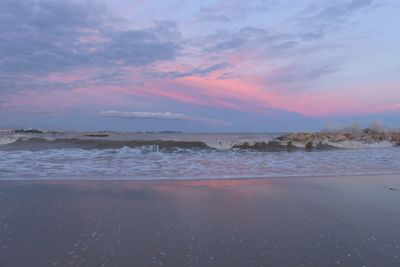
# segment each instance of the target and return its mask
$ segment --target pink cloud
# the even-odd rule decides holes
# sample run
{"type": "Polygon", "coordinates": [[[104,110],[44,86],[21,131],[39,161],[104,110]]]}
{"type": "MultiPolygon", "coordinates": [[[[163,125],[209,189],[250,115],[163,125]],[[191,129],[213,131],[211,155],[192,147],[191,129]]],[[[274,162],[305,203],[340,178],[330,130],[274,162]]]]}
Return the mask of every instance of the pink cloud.
{"type": "Polygon", "coordinates": [[[270,109],[274,109],[297,113],[308,116],[320,116],[343,115],[348,114],[355,115],[369,113],[392,111],[400,109],[398,103],[390,103],[395,95],[399,95],[400,99],[400,93],[390,85],[376,87],[372,85],[368,87],[342,88],[321,91],[305,91],[293,92],[285,90],[273,89],[269,90],[268,86],[256,80],[250,81],[239,79],[220,80],[209,77],[185,77],[172,82],[177,85],[170,90],[164,89],[162,93],[156,90],[151,93],[171,98],[179,101],[199,104],[206,102],[206,105],[210,105],[227,108],[245,110],[259,112],[266,112],[270,109]],[[198,95],[200,98],[193,98],[193,95],[198,95]],[[187,90],[183,92],[181,88],[186,88],[187,90]],[[179,95],[174,91],[180,90],[179,95]]]}
{"type": "MultiPolygon", "coordinates": [[[[323,90],[295,91],[268,85],[263,79],[257,76],[242,78],[218,79],[222,71],[217,70],[206,76],[193,76],[171,79],[157,79],[143,78],[138,69],[133,68],[126,70],[129,74],[128,81],[137,81],[136,86],[129,82],[125,85],[90,84],[69,90],[33,91],[23,91],[20,95],[9,97],[6,103],[6,107],[30,107],[34,109],[44,109],[53,108],[59,110],[88,105],[98,108],[117,106],[129,106],[132,102],[132,98],[127,98],[126,95],[144,97],[152,101],[159,99],[168,99],[188,104],[263,113],[267,113],[271,110],[279,110],[296,113],[307,116],[317,116],[354,115],[394,111],[400,110],[400,92],[395,84],[375,85],[353,87],[327,88],[323,90]]],[[[89,81],[99,73],[98,68],[85,71],[77,71],[69,73],[55,73],[44,77],[42,81],[57,82],[71,84],[77,81],[85,80],[89,81]]],[[[170,71],[175,68],[184,72],[184,66],[169,66],[170,71]]]]}

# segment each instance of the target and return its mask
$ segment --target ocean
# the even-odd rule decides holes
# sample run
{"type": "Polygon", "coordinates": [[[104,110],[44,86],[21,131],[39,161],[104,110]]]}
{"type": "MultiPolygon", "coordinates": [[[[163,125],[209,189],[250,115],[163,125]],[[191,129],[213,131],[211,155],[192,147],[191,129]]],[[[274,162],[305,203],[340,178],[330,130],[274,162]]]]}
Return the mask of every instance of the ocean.
{"type": "Polygon", "coordinates": [[[322,149],[309,151],[301,148],[290,150],[273,146],[243,148],[242,144],[262,143],[266,144],[284,133],[177,133],[173,132],[153,133],[109,132],[92,134],[79,132],[17,133],[3,130],[0,134],[0,179],[130,179],[134,180],[175,179],[206,179],[276,177],[293,177],[357,175],[400,174],[400,147],[384,142],[365,144],[353,142],[341,143],[328,149],[322,149]]]}

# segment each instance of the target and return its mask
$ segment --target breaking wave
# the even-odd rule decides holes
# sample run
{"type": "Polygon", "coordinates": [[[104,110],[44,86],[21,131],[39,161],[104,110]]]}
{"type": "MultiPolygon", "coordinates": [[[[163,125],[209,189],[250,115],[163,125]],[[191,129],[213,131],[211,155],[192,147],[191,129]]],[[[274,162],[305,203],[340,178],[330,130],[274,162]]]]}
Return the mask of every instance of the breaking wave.
{"type": "Polygon", "coordinates": [[[19,138],[12,142],[5,143],[1,148],[3,150],[33,150],[60,149],[77,148],[90,150],[93,149],[116,149],[126,147],[133,148],[151,146],[156,147],[160,150],[166,150],[176,148],[209,148],[205,143],[197,141],[175,141],[153,140],[149,141],[133,140],[123,141],[125,140],[98,140],[90,139],[68,138],[59,138],[55,139],[45,138],[19,138]]]}
{"type": "Polygon", "coordinates": [[[400,156],[398,147],[393,147],[395,143],[384,141],[363,142],[352,140],[333,142],[316,138],[309,142],[309,138],[304,141],[292,141],[280,139],[281,134],[250,134],[246,133],[222,134],[143,133],[102,132],[89,134],[77,132],[65,133],[39,133],[31,132],[0,134],[0,179],[52,179],[56,178],[79,179],[176,179],[275,177],[293,176],[334,175],[385,174],[400,174],[400,156]],[[308,151],[319,151],[314,153],[308,151]]]}
{"type": "Polygon", "coordinates": [[[225,140],[217,141],[191,141],[169,140],[124,140],[94,139],[70,138],[54,138],[48,137],[44,138],[13,136],[4,136],[0,137],[0,150],[25,150],[34,151],[52,149],[64,149],[75,148],[88,150],[99,149],[117,149],[126,147],[131,148],[143,148],[147,150],[151,148],[158,151],[166,151],[178,149],[231,150],[251,150],[269,152],[308,150],[350,149],[377,148],[391,147],[396,144],[386,141],[370,143],[366,143],[355,141],[329,142],[322,142],[320,141],[307,144],[296,142],[288,142],[276,140],[267,140],[263,141],[247,140],[229,141],[225,140]]]}
{"type": "Polygon", "coordinates": [[[0,146],[7,145],[7,144],[11,144],[19,140],[19,137],[17,136],[3,136],[5,137],[0,137],[0,146]]]}

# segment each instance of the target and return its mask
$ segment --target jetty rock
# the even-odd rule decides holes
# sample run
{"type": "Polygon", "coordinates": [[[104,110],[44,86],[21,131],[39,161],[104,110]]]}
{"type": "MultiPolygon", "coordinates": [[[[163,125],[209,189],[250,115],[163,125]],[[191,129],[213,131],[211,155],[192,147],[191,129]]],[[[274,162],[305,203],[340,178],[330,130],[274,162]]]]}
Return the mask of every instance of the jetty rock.
{"type": "Polygon", "coordinates": [[[400,132],[395,131],[391,132],[379,132],[373,131],[369,129],[364,130],[359,132],[316,132],[312,133],[308,132],[304,132],[292,133],[280,136],[276,139],[282,142],[289,142],[303,144],[303,145],[310,144],[318,144],[316,143],[330,144],[341,143],[350,141],[365,144],[371,144],[383,142],[387,142],[396,145],[400,145],[400,132]]]}

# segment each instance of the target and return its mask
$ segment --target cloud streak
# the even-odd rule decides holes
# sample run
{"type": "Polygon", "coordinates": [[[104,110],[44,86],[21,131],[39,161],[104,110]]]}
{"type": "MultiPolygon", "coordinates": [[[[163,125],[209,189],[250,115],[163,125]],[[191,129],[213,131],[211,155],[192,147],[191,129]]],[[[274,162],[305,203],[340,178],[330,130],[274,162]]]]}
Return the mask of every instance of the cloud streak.
{"type": "Polygon", "coordinates": [[[192,116],[184,114],[179,113],[165,112],[151,112],[129,111],[101,111],[100,115],[108,117],[120,118],[127,119],[150,120],[168,120],[183,121],[198,122],[205,123],[216,126],[229,126],[230,124],[221,120],[213,118],[204,117],[198,116],[192,116]]]}
{"type": "Polygon", "coordinates": [[[216,71],[222,70],[227,68],[231,65],[225,62],[221,63],[213,64],[213,65],[203,68],[195,68],[185,71],[161,71],[145,72],[145,76],[152,78],[180,78],[194,76],[204,77],[216,71]]]}

